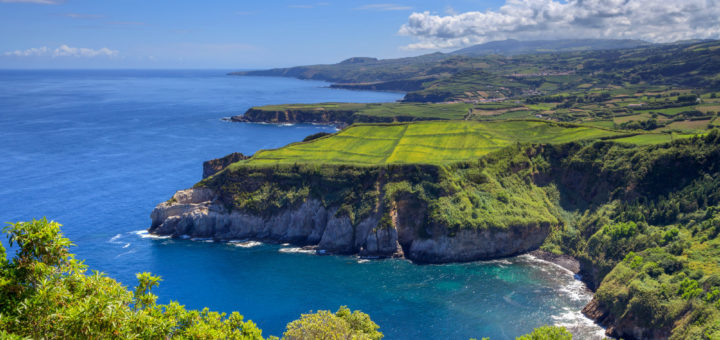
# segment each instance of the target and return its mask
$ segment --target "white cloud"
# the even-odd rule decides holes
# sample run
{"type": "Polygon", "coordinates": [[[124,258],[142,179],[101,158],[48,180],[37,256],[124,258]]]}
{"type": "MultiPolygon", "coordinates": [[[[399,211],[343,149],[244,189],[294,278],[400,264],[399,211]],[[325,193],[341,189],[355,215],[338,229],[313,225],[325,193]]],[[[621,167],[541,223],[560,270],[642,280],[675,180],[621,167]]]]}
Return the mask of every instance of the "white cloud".
{"type": "Polygon", "coordinates": [[[52,49],[45,46],[37,48],[32,48],[24,50],[17,50],[3,53],[3,56],[26,57],[97,57],[101,56],[112,57],[116,56],[120,53],[116,50],[113,50],[106,48],[95,49],[71,47],[66,45],[62,45],[57,48],[52,49]]]}
{"type": "Polygon", "coordinates": [[[425,12],[412,13],[407,22],[399,29],[399,34],[415,37],[417,42],[404,47],[410,49],[432,49],[453,48],[495,40],[508,39],[608,38],[639,39],[656,42],[667,42],[686,39],[720,38],[720,0],[689,0],[677,1],[655,0],[507,0],[498,11],[472,12],[442,16],[425,12]]]}
{"type": "Polygon", "coordinates": [[[26,3],[45,4],[58,4],[62,2],[61,0],[0,0],[0,3],[26,3]]]}
{"type": "Polygon", "coordinates": [[[379,4],[368,4],[357,8],[355,9],[362,10],[367,10],[386,11],[409,10],[413,9],[412,8],[411,6],[405,6],[396,4],[388,3],[383,3],[379,4]]]}

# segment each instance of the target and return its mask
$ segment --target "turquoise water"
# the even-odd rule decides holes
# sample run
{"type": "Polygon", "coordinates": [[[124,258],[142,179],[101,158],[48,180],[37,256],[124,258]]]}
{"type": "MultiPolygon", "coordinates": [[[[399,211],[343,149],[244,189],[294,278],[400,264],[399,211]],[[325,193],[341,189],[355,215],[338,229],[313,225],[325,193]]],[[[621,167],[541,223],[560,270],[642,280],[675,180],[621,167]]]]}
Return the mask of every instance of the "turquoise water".
{"type": "Polygon", "coordinates": [[[578,313],[589,300],[590,295],[571,274],[557,267],[526,256],[506,260],[448,265],[415,265],[403,260],[366,261],[351,257],[308,255],[283,245],[258,245],[248,248],[227,244],[151,238],[142,232],[150,224],[149,214],[156,204],[169,198],[176,190],[190,187],[201,178],[201,162],[236,151],[251,154],[260,149],[278,147],[320,131],[333,131],[333,127],[306,125],[284,126],[230,123],[220,118],[244,112],[249,106],[292,102],[303,103],[335,101],[373,102],[398,100],[401,94],[328,89],[326,83],[277,78],[226,76],[224,71],[0,71],[0,187],[0,221],[15,221],[44,216],[64,224],[64,233],[77,244],[73,251],[89,265],[132,287],[135,272],[151,271],[165,279],[156,291],[162,303],[174,299],[191,308],[209,307],[223,312],[236,310],[257,322],[266,334],[281,335],[285,324],[308,310],[333,309],[343,304],[369,313],[389,339],[462,339],[487,336],[497,339],[510,339],[543,324],[566,324],[583,339],[596,335],[599,329],[578,313]]]}

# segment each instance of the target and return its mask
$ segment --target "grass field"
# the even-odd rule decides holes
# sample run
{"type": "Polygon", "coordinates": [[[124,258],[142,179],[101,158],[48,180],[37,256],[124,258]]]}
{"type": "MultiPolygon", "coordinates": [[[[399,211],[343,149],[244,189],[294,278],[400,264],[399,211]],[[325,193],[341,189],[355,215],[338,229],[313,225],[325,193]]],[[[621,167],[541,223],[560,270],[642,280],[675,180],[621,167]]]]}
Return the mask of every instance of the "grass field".
{"type": "Polygon", "coordinates": [[[614,121],[608,120],[593,120],[595,121],[591,121],[581,122],[583,125],[602,128],[609,129],[613,129],[615,125],[614,121]]]}
{"type": "MultiPolygon", "coordinates": [[[[518,120],[516,121],[481,122],[473,121],[430,121],[400,124],[358,124],[330,136],[303,143],[294,143],[279,149],[258,151],[251,159],[235,164],[263,165],[303,163],[372,165],[405,163],[424,164],[443,164],[478,158],[488,153],[516,143],[561,143],[589,139],[623,137],[623,132],[586,126],[563,124],[532,120],[518,120]]],[[[626,142],[653,143],[665,136],[650,137],[630,139],[626,142]]]]}
{"type": "Polygon", "coordinates": [[[677,107],[661,109],[657,109],[639,110],[635,112],[656,112],[654,113],[662,114],[668,116],[673,116],[678,114],[682,112],[695,110],[696,108],[693,106],[685,106],[681,107],[677,107]]]}
{"type": "Polygon", "coordinates": [[[641,113],[643,114],[639,114],[624,116],[616,117],[612,120],[616,123],[619,124],[631,121],[642,121],[647,120],[652,118],[652,116],[648,113],[641,113]]]}
{"type": "Polygon", "coordinates": [[[697,131],[699,132],[705,130],[711,123],[711,119],[704,120],[695,120],[693,121],[689,120],[673,122],[667,126],[667,129],[673,129],[691,131],[697,131]]]}
{"type": "Polygon", "coordinates": [[[441,104],[419,103],[384,103],[382,104],[368,104],[357,112],[358,115],[363,115],[383,117],[396,117],[403,116],[407,117],[428,118],[457,119],[462,119],[468,112],[472,105],[463,103],[441,104]]]}

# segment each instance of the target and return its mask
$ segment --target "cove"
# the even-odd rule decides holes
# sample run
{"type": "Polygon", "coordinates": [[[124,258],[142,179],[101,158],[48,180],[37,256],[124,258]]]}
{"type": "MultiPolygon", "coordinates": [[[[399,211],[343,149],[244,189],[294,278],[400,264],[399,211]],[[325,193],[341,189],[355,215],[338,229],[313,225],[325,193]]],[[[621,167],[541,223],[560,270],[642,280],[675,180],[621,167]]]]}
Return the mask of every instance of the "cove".
{"type": "Polygon", "coordinates": [[[279,245],[259,245],[249,248],[198,241],[147,238],[140,232],[149,226],[149,214],[156,203],[168,199],[177,189],[189,187],[201,178],[202,162],[234,152],[251,154],[260,149],[276,148],[320,131],[333,131],[333,127],[308,125],[285,126],[227,123],[220,118],[242,113],[251,106],[289,102],[305,103],[337,101],[368,102],[395,101],[401,94],[337,90],[327,88],[325,83],[281,78],[231,77],[222,71],[0,71],[0,152],[6,157],[0,165],[0,221],[16,221],[45,216],[64,224],[64,232],[77,246],[72,250],[91,267],[132,286],[137,272],[150,271],[165,278],[157,291],[162,303],[174,299],[192,308],[208,307],[217,311],[238,311],[257,322],[266,334],[280,335],[285,324],[308,310],[335,309],[341,304],[369,313],[389,339],[490,337],[494,339],[510,339],[544,323],[566,325],[582,339],[598,333],[598,329],[578,314],[591,296],[569,272],[527,256],[497,261],[442,265],[415,265],[403,260],[360,261],[353,257],[307,255],[279,245]]]}

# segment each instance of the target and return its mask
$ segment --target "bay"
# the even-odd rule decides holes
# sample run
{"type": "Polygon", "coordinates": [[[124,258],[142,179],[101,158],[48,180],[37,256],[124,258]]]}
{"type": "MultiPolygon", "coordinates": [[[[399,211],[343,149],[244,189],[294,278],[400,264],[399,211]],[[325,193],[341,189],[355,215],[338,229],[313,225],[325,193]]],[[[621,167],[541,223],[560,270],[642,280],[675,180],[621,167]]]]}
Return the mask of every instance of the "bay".
{"type": "Polygon", "coordinates": [[[136,70],[76,71],[37,70],[33,71],[0,71],[0,202],[0,221],[18,221],[46,216],[63,224],[63,232],[77,245],[71,250],[92,269],[102,271],[131,287],[135,284],[135,273],[149,271],[164,278],[156,293],[163,304],[173,299],[191,308],[207,307],[224,312],[237,311],[258,323],[266,335],[281,335],[286,323],[313,309],[337,309],[341,304],[369,313],[389,339],[463,339],[488,336],[494,339],[511,339],[544,324],[564,324],[582,339],[595,337],[603,331],[578,313],[592,296],[568,271],[528,256],[496,261],[441,265],[417,265],[401,260],[365,261],[353,257],[308,255],[280,245],[250,244],[218,244],[209,242],[150,238],[143,232],[150,224],[149,214],[156,204],[169,198],[177,190],[189,187],[201,179],[202,162],[234,152],[253,153],[260,149],[276,148],[321,131],[335,131],[331,126],[242,124],[223,121],[223,117],[240,114],[251,106],[284,103],[349,102],[386,102],[400,99],[402,94],[329,89],[327,83],[281,78],[227,76],[225,70],[136,70]]]}

